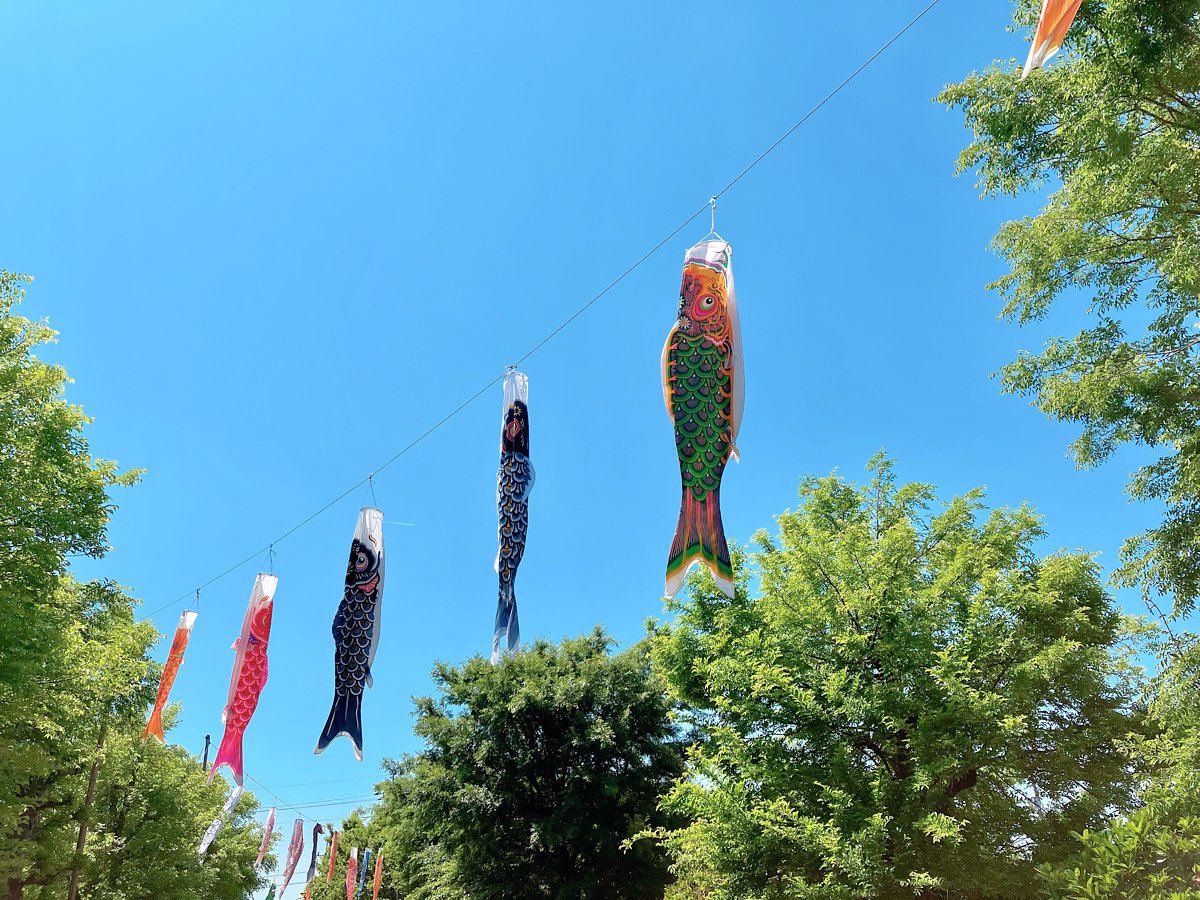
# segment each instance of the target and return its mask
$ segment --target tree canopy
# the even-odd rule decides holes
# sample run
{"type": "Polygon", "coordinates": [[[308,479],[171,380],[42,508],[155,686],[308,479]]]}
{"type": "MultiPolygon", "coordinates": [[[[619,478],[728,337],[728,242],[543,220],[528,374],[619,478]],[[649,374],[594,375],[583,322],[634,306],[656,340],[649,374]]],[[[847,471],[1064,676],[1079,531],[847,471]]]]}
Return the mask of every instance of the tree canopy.
{"type": "MultiPolygon", "coordinates": [[[[1021,324],[1045,320],[1081,322],[1077,334],[1053,338],[1041,350],[1024,353],[1001,371],[1005,390],[1030,397],[1049,417],[1083,426],[1071,449],[1080,466],[1099,465],[1124,443],[1155,448],[1160,458],[1137,471],[1128,487],[1133,497],[1165,503],[1165,521],[1125,543],[1121,581],[1173,596],[1181,612],[1193,608],[1200,591],[1200,265],[1200,0],[1090,0],[1084,2],[1059,59],[1021,82],[1017,60],[1002,61],[943,90],[941,101],[963,112],[974,139],[959,157],[958,170],[976,172],[985,196],[1051,189],[1040,213],[1004,224],[994,242],[1011,269],[993,285],[1003,300],[1003,317],[1021,324]]],[[[1040,0],[1018,0],[1015,25],[1032,25],[1041,6],[1040,0]]]]}
{"type": "Polygon", "coordinates": [[[35,350],[55,337],[47,324],[22,317],[14,310],[32,279],[0,271],[0,524],[0,790],[0,881],[8,900],[59,900],[75,883],[80,897],[113,900],[160,896],[238,900],[259,883],[251,865],[262,833],[248,818],[258,804],[247,794],[203,865],[195,854],[204,828],[215,818],[228,793],[223,781],[209,788],[196,760],[177,748],[142,747],[139,739],[160,669],[147,654],[159,636],[152,624],[134,619],[135,600],[120,586],[106,582],[79,582],[70,571],[70,555],[101,556],[106,550],[106,527],[114,507],[109,490],[136,481],[136,473],[119,473],[115,464],[91,457],[84,432],[88,417],[65,399],[66,372],[37,358],[35,350]]]}
{"type": "Polygon", "coordinates": [[[1127,804],[1134,785],[1119,743],[1139,726],[1134,704],[1139,681],[1118,647],[1128,624],[1101,588],[1095,563],[1087,556],[1063,553],[1040,557],[1034,550],[1043,528],[1030,508],[984,510],[982,491],[973,491],[938,508],[930,485],[896,483],[889,461],[879,456],[862,486],[835,476],[804,480],[798,509],[779,516],[779,536],[757,535],[757,551],[740,554],[737,599],[727,599],[706,579],[694,581],[689,598],[673,602],[675,621],[656,627],[653,656],[699,735],[686,775],[676,781],[666,806],[689,823],[659,833],[697,897],[730,898],[1040,897],[1036,863],[1062,858],[1073,846],[1072,833],[1104,822],[1107,807],[1127,804]]]}
{"type": "Polygon", "coordinates": [[[669,879],[663,852],[645,842],[626,849],[622,843],[642,830],[667,824],[657,807],[660,795],[682,769],[681,746],[672,720],[670,704],[642,646],[611,655],[611,640],[599,631],[555,645],[541,641],[496,667],[478,656],[461,666],[438,665],[434,672],[438,696],[419,698],[416,730],[427,746],[422,753],[391,765],[396,777],[383,784],[383,799],[371,821],[386,837],[385,851],[402,897],[422,898],[593,900],[660,897],[669,879]]]}

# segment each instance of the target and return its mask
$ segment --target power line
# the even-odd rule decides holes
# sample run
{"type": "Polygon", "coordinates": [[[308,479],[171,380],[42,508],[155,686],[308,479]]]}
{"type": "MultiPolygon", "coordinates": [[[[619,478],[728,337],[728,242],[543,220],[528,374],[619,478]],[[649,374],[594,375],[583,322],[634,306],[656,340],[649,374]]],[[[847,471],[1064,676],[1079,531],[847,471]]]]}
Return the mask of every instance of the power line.
{"type": "MultiPolygon", "coordinates": [[[[942,0],[932,0],[927,5],[797,121],[739,172],[707,202],[692,213],[608,284],[535,344],[512,365],[521,365],[576,320],[695,220],[718,199],[730,190],[783,143],[939,4],[942,0]]],[[[215,576],[147,614],[146,619],[183,601],[269,551],[277,544],[318,517],[362,486],[372,481],[374,476],[394,463],[460,413],[502,379],[502,373],[495,376],[478,390],[366,476],[282,534],[215,576]]]]}
{"type": "Polygon", "coordinates": [[[317,800],[291,804],[286,801],[274,790],[249,773],[244,776],[275,798],[277,808],[289,809],[303,817],[304,810],[366,802],[379,799],[379,795],[374,793],[368,795],[317,800]]]}

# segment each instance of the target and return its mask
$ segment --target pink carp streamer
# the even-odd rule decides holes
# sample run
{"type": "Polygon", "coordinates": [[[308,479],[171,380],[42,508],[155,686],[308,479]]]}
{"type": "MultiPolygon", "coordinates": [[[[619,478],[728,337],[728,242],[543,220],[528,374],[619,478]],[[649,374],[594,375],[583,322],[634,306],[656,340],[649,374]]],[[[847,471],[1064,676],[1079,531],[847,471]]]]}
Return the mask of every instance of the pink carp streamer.
{"type": "Polygon", "coordinates": [[[273,609],[273,600],[279,580],[275,575],[258,573],[247,608],[240,637],[234,645],[236,654],[227,703],[222,717],[225,724],[225,731],[208,777],[209,784],[222,764],[230,768],[238,785],[244,784],[243,765],[243,736],[257,705],[268,675],[268,662],[267,653],[273,609]]]}
{"type": "Polygon", "coordinates": [[[294,826],[289,846],[281,893],[285,894],[296,869],[303,850],[304,842],[304,824],[303,819],[297,819],[294,826]]]}
{"type": "Polygon", "coordinates": [[[347,867],[346,886],[346,894],[347,900],[355,900],[356,888],[357,864],[357,855],[358,851],[356,847],[351,850],[347,867]]]}
{"type": "Polygon", "coordinates": [[[1082,0],[1043,0],[1043,5],[1038,25],[1022,75],[1022,80],[1027,77],[1033,70],[1041,67],[1060,49],[1071,26],[1081,6],[1082,0]]]}
{"type": "Polygon", "coordinates": [[[276,807],[272,807],[269,811],[264,828],[264,833],[255,863],[255,868],[261,864],[270,845],[277,811],[276,807]]]}
{"type": "Polygon", "coordinates": [[[383,852],[381,847],[376,858],[373,885],[373,896],[372,900],[378,900],[381,882],[383,867],[383,852]]]}
{"type": "Polygon", "coordinates": [[[199,613],[185,610],[180,617],[168,656],[164,666],[152,712],[142,737],[143,744],[152,735],[162,743],[166,743],[162,723],[162,715],[179,668],[182,664],[192,629],[199,613]]]}

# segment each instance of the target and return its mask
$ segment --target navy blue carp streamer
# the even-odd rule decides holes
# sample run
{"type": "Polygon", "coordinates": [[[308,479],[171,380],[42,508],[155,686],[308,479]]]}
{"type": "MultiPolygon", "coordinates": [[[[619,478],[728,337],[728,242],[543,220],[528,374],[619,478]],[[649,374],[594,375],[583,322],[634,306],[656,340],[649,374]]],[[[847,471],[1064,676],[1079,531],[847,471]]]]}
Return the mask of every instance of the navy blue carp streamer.
{"type": "Polygon", "coordinates": [[[362,703],[364,689],[373,685],[371,670],[379,639],[381,608],[384,580],[383,511],[368,507],[360,510],[346,570],[344,593],[333,622],[332,633],[335,645],[335,693],[331,710],[314,752],[319,754],[337,737],[344,734],[353,742],[357,760],[363,760],[362,703]]]}
{"type": "Polygon", "coordinates": [[[310,865],[307,872],[306,879],[306,884],[311,885],[315,877],[316,871],[318,852],[318,840],[324,831],[324,826],[318,823],[313,826],[312,833],[312,843],[310,865]]]}
{"type": "Polygon", "coordinates": [[[492,662],[497,663],[502,653],[515,654],[519,646],[519,627],[515,591],[515,578],[525,550],[528,527],[528,500],[535,481],[535,473],[530,461],[530,448],[528,398],[528,378],[522,373],[510,370],[504,377],[504,399],[500,454],[500,466],[497,477],[498,549],[495,566],[499,582],[499,594],[492,648],[492,662]]]}

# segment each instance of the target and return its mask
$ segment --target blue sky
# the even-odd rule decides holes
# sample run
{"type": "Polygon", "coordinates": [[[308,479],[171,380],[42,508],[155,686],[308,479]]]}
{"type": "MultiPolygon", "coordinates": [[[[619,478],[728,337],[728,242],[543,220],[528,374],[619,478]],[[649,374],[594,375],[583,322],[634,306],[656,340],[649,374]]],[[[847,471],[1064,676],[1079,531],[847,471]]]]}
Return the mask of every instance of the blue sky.
{"type": "MultiPolygon", "coordinates": [[[[504,369],[706,200],[925,4],[868,0],[862,3],[520,4],[8,4],[0,14],[6,45],[2,266],[37,276],[24,314],[48,318],[63,336],[48,354],[76,379],[69,396],[92,414],[92,452],[148,471],[141,486],[119,492],[108,558],[81,571],[129,584],[150,611],[209,579],[338,495],[504,369]]],[[[733,245],[748,378],[740,464],[727,471],[722,498],[727,532],[742,541],[794,503],[800,476],[836,469],[857,478],[870,454],[887,447],[903,479],[933,481],[948,495],[983,483],[995,505],[1032,501],[1047,519],[1047,548],[1087,548],[1111,567],[1122,538],[1154,521],[1154,509],[1129,505],[1121,487],[1136,458],[1128,453],[1097,472],[1077,473],[1064,454],[1073,430],[1051,423],[988,376],[1023,347],[1036,348],[1056,324],[1020,331],[996,320],[997,302],[983,286],[1003,270],[986,246],[1001,220],[1036,209],[1033,199],[980,202],[971,177],[953,177],[954,157],[967,138],[959,116],[931,102],[941,86],[996,58],[1025,57],[1024,37],[1007,32],[1010,0],[947,0],[721,200],[717,228],[733,245]]],[[[495,483],[501,391],[498,385],[376,479],[389,556],[382,640],[365,709],[366,762],[356,763],[348,741],[311,755],[332,694],[332,621],[358,507],[369,498],[359,490],[280,543],[270,679],[246,740],[246,769],[291,802],[329,822],[348,812],[380,776],[379,759],[414,750],[410,697],[428,691],[431,664],[488,650],[495,605],[495,483]]],[[[517,586],[524,637],[563,638],[602,624],[628,644],[661,609],[662,572],[680,500],[677,465],[658,380],[659,348],[674,318],[682,250],[708,229],[698,221],[528,361],[533,465],[530,542],[517,586]]],[[[251,562],[205,591],[189,654],[173,692],[183,714],[170,738],[200,752],[206,732],[218,739],[235,638],[256,568],[251,562]]],[[[181,606],[155,617],[169,635],[181,606]]],[[[295,814],[283,811],[277,829],[288,835],[295,814]]]]}

